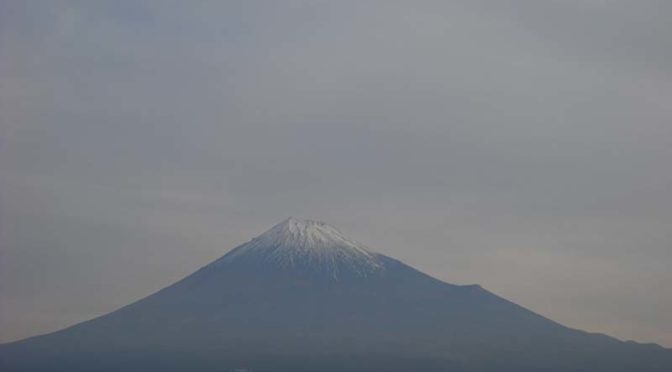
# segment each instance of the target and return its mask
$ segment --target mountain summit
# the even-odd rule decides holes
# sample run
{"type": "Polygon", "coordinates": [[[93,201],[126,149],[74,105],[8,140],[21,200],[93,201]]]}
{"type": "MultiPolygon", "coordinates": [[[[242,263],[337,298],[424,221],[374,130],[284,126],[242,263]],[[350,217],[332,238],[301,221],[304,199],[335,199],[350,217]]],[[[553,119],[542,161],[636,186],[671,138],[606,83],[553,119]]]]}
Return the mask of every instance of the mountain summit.
{"type": "Polygon", "coordinates": [[[305,220],[289,217],[254,239],[234,249],[215,263],[219,264],[251,261],[271,263],[283,268],[299,269],[323,274],[337,279],[342,275],[366,276],[374,274],[383,269],[383,261],[381,256],[371,251],[363,245],[348,238],[335,228],[321,221],[305,220]]]}
{"type": "Polygon", "coordinates": [[[289,218],[185,278],[147,297],[111,313],[57,332],[0,346],[0,370],[4,372],[34,372],[135,371],[154,372],[251,370],[255,372],[315,371],[328,372],[358,371],[513,372],[672,372],[672,351],[659,346],[620,341],[604,335],[588,333],[563,326],[498,296],[476,285],[454,285],[440,281],[394,259],[372,251],[322,222],[289,218]]]}

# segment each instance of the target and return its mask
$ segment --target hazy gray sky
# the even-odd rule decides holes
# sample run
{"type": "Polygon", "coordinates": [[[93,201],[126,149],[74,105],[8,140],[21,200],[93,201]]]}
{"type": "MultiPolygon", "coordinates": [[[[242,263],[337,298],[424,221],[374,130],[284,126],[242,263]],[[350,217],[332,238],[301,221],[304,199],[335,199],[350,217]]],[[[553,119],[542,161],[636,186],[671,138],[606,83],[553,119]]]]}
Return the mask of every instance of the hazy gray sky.
{"type": "Polygon", "coordinates": [[[569,326],[672,347],[672,27],[670,0],[258,1],[43,1],[1,0],[0,9],[0,342],[51,331],[113,310],[177,280],[290,215],[325,220],[371,248],[400,259],[443,280],[458,284],[478,283],[500,295],[569,326]]]}

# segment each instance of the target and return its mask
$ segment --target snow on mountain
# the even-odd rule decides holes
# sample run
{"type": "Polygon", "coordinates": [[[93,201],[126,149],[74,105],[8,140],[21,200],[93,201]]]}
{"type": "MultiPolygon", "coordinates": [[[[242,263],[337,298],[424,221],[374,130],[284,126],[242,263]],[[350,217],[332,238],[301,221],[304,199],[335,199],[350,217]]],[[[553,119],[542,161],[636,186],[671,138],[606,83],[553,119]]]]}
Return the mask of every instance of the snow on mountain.
{"type": "Polygon", "coordinates": [[[259,262],[273,263],[283,268],[308,268],[325,272],[337,279],[345,270],[360,276],[366,276],[382,270],[384,266],[382,256],[370,250],[361,244],[345,236],[337,229],[321,221],[305,220],[289,217],[262,234],[248,242],[234,249],[217,261],[214,265],[220,265],[234,262],[251,260],[259,262]]]}

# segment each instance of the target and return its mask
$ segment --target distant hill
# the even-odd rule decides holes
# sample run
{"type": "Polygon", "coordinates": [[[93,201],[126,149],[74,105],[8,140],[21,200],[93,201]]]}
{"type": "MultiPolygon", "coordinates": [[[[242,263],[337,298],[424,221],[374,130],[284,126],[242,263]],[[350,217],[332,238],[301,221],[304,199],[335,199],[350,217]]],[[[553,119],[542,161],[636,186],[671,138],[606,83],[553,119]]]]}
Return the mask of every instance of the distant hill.
{"type": "Polygon", "coordinates": [[[607,336],[570,329],[493,294],[477,285],[461,286],[444,283],[389,257],[377,253],[346,237],[334,228],[324,223],[289,218],[184,279],[146,298],[106,315],[57,332],[0,346],[0,370],[6,372],[145,371],[310,371],[381,371],[540,372],[672,372],[672,351],[653,344],[623,342],[607,336]]]}

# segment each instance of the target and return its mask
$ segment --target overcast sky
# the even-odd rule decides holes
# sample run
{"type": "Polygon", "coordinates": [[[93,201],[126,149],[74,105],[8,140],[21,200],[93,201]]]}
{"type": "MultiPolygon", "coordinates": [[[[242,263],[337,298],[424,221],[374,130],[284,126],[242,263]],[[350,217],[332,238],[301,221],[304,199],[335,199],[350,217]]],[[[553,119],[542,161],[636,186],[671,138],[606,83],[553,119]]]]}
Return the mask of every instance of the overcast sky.
{"type": "Polygon", "coordinates": [[[458,284],[477,284],[568,326],[672,347],[672,3],[667,0],[262,1],[44,1],[0,0],[0,342],[52,331],[114,310],[178,280],[288,216],[324,220],[377,251],[402,260],[445,281],[458,284]]]}

